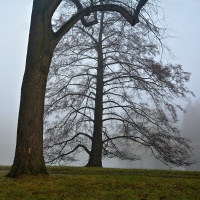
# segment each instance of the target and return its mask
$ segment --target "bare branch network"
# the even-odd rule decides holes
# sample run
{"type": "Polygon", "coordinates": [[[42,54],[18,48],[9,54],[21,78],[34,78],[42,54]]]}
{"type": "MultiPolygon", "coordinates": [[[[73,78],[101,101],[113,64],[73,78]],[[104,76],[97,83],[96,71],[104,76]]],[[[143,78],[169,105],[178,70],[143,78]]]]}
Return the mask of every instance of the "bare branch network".
{"type": "MultiPolygon", "coordinates": [[[[89,157],[94,154],[93,144],[99,145],[100,153],[105,157],[111,158],[116,157],[120,159],[133,161],[141,158],[140,153],[142,148],[149,149],[156,158],[167,164],[178,166],[186,166],[193,163],[192,154],[192,149],[189,144],[190,141],[181,136],[176,124],[178,120],[177,115],[177,108],[182,110],[181,106],[174,104],[176,98],[187,99],[187,95],[192,94],[184,84],[189,81],[190,73],[184,71],[180,65],[165,64],[157,60],[164,48],[161,34],[163,30],[148,22],[144,17],[136,27],[131,28],[120,14],[108,12],[96,12],[84,18],[84,22],[76,24],[59,43],[55,49],[48,79],[45,104],[45,139],[44,144],[46,162],[52,164],[66,162],[72,162],[76,160],[76,155],[85,150],[89,157]],[[92,22],[96,23],[89,27],[81,25],[87,22],[92,22]]],[[[53,21],[55,30],[64,24],[68,16],[63,10],[70,5],[66,3],[61,6],[57,16],[53,21]]],[[[120,6],[131,12],[137,13],[137,9],[140,10],[146,1],[139,1],[135,11],[131,0],[120,2],[120,6]]],[[[78,9],[82,9],[80,2],[72,1],[78,9]]],[[[106,1],[91,1],[92,5],[101,4],[106,1]]],[[[74,4],[70,4],[73,13],[74,4]]],[[[112,1],[118,3],[119,1],[112,1]]]]}
{"type": "MultiPolygon", "coordinates": [[[[113,121],[115,130],[120,123],[124,126],[127,122],[136,132],[129,134],[133,136],[137,132],[139,138],[137,142],[149,138],[148,133],[142,135],[142,125],[134,118],[148,112],[152,112],[165,118],[156,95],[161,94],[165,100],[168,96],[161,93],[162,83],[165,88],[169,87],[168,94],[178,90],[177,95],[181,97],[188,93],[180,83],[176,88],[173,82],[179,79],[175,74],[175,70],[170,70],[162,65],[152,61],[149,54],[140,61],[137,56],[133,58],[134,52],[130,50],[129,44],[138,49],[142,47],[127,42],[128,37],[117,46],[118,40],[115,36],[122,31],[116,26],[122,22],[122,30],[130,34],[132,30],[128,28],[127,23],[135,27],[149,27],[147,31],[137,33],[149,35],[149,42],[152,36],[157,38],[161,46],[163,32],[154,25],[157,1],[145,0],[125,0],[121,1],[97,0],[34,0],[33,5],[24,76],[22,82],[15,155],[14,161],[10,171],[6,176],[11,177],[18,177],[24,174],[48,174],[45,164],[43,152],[43,133],[44,101],[49,70],[57,71],[60,76],[51,77],[52,71],[49,76],[50,80],[48,86],[56,82],[58,91],[54,85],[51,92],[47,88],[46,115],[45,119],[52,125],[47,127],[50,139],[48,144],[54,147],[52,153],[45,155],[52,160],[57,157],[61,158],[77,152],[81,148],[90,154],[87,166],[95,166],[102,167],[102,155],[124,155],[131,159],[131,155],[112,142],[120,140],[108,139],[113,137],[107,125],[108,121],[113,121]],[[139,110],[143,104],[132,97],[140,91],[143,92],[138,96],[143,96],[145,91],[150,93],[156,103],[156,108],[154,112],[145,107],[144,112],[139,110]],[[112,40],[111,35],[107,34],[103,20],[100,14],[106,12],[111,27],[119,33],[115,33],[110,29],[116,41],[112,40]],[[171,82],[166,80],[157,82],[165,73],[171,73],[171,82]],[[80,21],[82,25],[79,30],[86,30],[79,33],[73,27],[80,21]],[[145,75],[153,66],[154,72],[149,80],[145,75]],[[113,151],[105,147],[104,140],[111,141],[108,147],[114,146],[113,151]],[[86,37],[91,46],[80,48],[77,47],[83,45],[86,37]],[[105,103],[113,100],[124,107],[117,108],[115,103],[105,103]],[[122,47],[124,41],[128,48],[123,47],[121,52],[114,52],[122,47]],[[155,84],[159,91],[149,91],[155,84]],[[65,4],[64,12],[65,16],[59,12],[65,4]],[[133,72],[129,72],[126,66],[134,68],[133,72]],[[148,67],[139,69],[142,62],[148,67]],[[137,109],[136,115],[132,114],[132,108],[137,109]],[[73,140],[78,140],[77,146],[73,146],[73,140]],[[148,85],[146,83],[150,80],[155,82],[148,85]],[[57,62],[51,60],[54,54],[57,62]],[[106,50],[109,40],[111,47],[106,50]],[[125,90],[129,81],[127,94],[125,90]],[[157,74],[165,68],[165,72],[157,74]],[[60,71],[65,66],[66,71],[60,71]],[[50,69],[51,63],[55,68],[50,69]],[[73,32],[78,35],[71,36],[73,32]],[[79,136],[73,139],[76,134],[79,136]],[[54,141],[56,145],[50,143],[54,141]],[[59,147],[58,143],[62,143],[59,147]]],[[[188,78],[187,72],[184,77],[180,66],[175,69],[180,71],[183,82],[188,78]]],[[[139,34],[134,36],[140,40],[139,34]]],[[[119,135],[117,129],[115,134],[119,135]]]]}

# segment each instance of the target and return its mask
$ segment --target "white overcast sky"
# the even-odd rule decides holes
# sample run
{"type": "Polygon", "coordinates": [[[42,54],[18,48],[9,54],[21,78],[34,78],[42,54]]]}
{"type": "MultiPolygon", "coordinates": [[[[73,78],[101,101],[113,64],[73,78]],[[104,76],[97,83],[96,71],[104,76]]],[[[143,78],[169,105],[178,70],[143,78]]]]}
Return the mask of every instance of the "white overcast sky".
{"type": "MultiPolygon", "coordinates": [[[[20,97],[20,89],[24,71],[29,29],[30,20],[32,5],[32,0],[1,0],[0,5],[0,23],[1,27],[0,36],[0,112],[0,165],[7,165],[12,163],[14,156],[18,112],[20,97]]],[[[176,37],[168,42],[176,58],[173,62],[183,65],[185,71],[188,71],[192,73],[191,80],[188,86],[195,93],[198,98],[200,97],[200,87],[199,83],[200,79],[200,31],[200,1],[196,0],[163,0],[165,16],[168,26],[172,30],[170,34],[176,37]]]]}

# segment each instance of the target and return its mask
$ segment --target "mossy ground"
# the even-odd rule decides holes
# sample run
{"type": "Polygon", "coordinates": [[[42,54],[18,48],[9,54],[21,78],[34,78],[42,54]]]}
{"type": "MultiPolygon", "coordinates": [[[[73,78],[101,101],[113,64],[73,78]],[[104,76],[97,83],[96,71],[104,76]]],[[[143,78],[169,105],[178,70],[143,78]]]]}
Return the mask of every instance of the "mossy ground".
{"type": "MultiPolygon", "coordinates": [[[[16,179],[6,178],[4,173],[0,173],[0,199],[56,199],[79,200],[77,199],[86,200],[101,199],[110,200],[126,200],[158,200],[166,199],[173,200],[200,200],[200,172],[173,171],[163,170],[151,170],[129,169],[94,168],[76,167],[48,167],[50,174],[49,176],[26,176],[16,179]]],[[[0,170],[6,170],[10,167],[0,167],[0,170]]]]}

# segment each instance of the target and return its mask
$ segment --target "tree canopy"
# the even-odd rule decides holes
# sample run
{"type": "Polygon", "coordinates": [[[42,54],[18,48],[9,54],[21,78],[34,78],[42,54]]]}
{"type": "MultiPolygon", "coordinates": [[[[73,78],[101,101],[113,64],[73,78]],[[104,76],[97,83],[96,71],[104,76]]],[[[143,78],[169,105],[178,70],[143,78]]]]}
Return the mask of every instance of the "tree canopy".
{"type": "MultiPolygon", "coordinates": [[[[87,152],[89,156],[89,164],[95,166],[95,162],[91,164],[90,159],[93,149],[93,144],[101,146],[99,154],[109,158],[116,157],[122,159],[134,161],[140,158],[140,152],[138,149],[142,146],[150,150],[155,157],[165,163],[177,166],[189,165],[193,162],[191,158],[192,153],[189,144],[189,140],[181,137],[180,132],[176,126],[178,120],[176,110],[182,108],[174,103],[174,98],[179,98],[186,99],[190,92],[184,84],[189,80],[190,73],[184,72],[180,65],[165,64],[161,61],[157,61],[163,47],[161,41],[158,37],[162,29],[156,28],[154,24],[150,25],[144,22],[142,22],[133,28],[127,25],[126,21],[119,15],[111,13],[103,13],[95,15],[100,23],[86,29],[79,23],[61,40],[55,50],[49,77],[46,94],[45,117],[46,122],[45,131],[46,136],[45,143],[45,152],[46,158],[48,163],[69,162],[76,160],[75,155],[83,150],[87,152]],[[96,114],[99,120],[94,119],[96,114]],[[99,139],[94,142],[95,138],[99,139]],[[95,136],[95,131],[98,132],[95,136]]],[[[60,15],[56,22],[58,26],[65,21],[65,15],[60,15]]],[[[96,166],[101,166],[101,162],[96,166]]]]}

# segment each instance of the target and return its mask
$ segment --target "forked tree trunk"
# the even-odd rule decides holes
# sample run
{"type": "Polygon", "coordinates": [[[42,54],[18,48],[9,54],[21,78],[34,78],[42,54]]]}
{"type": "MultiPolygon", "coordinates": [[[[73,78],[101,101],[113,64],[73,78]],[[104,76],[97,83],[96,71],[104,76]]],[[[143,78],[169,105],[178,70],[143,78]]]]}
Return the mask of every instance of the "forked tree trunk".
{"type": "MultiPolygon", "coordinates": [[[[9,177],[17,177],[23,174],[30,174],[34,175],[41,174],[47,174],[43,154],[43,125],[44,103],[45,92],[48,73],[54,49],[54,48],[64,34],[68,32],[75,23],[89,13],[92,13],[98,11],[117,11],[123,16],[134,26],[138,21],[139,10],[143,7],[147,0],[140,0],[135,12],[135,15],[132,15],[122,7],[113,5],[99,5],[86,8],[87,9],[80,8],[81,2],[78,0],[73,0],[79,10],[79,12],[72,17],[54,34],[51,27],[51,17],[56,9],[63,0],[33,0],[33,7],[28,47],[26,62],[26,66],[21,91],[20,111],[19,111],[17,135],[17,143],[15,153],[15,159],[10,171],[7,175],[9,177]]],[[[96,109],[95,119],[97,123],[94,133],[94,143],[92,150],[91,158],[88,165],[101,166],[102,148],[102,144],[100,136],[100,130],[102,130],[102,119],[98,117],[99,113],[101,117],[102,107],[96,109]]],[[[96,102],[100,106],[102,100],[97,97],[96,102]]],[[[82,23],[90,27],[93,23],[87,23],[82,20],[82,23]]],[[[101,85],[101,80],[99,83],[99,88],[101,85]]]]}
{"type": "Polygon", "coordinates": [[[23,174],[30,174],[34,175],[41,174],[47,174],[43,154],[43,124],[44,102],[45,92],[48,73],[54,48],[55,47],[51,47],[50,42],[51,38],[49,34],[50,27],[50,23],[45,18],[42,10],[42,6],[38,3],[36,3],[40,1],[33,1],[36,2],[33,6],[29,39],[27,55],[26,62],[26,67],[24,75],[23,80],[21,91],[21,97],[19,115],[18,121],[17,138],[17,144],[16,146],[14,162],[9,173],[6,175],[9,177],[17,177],[23,174]]]}

